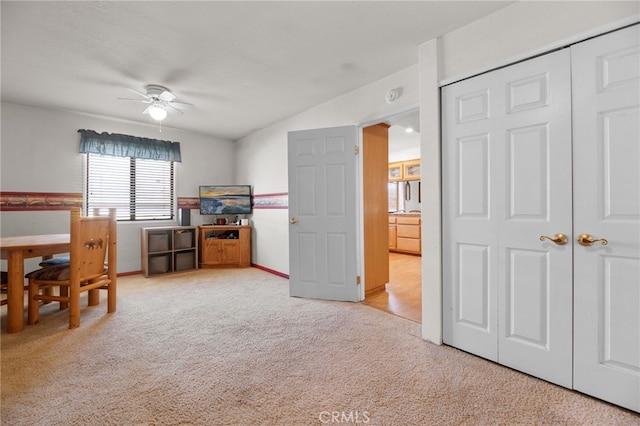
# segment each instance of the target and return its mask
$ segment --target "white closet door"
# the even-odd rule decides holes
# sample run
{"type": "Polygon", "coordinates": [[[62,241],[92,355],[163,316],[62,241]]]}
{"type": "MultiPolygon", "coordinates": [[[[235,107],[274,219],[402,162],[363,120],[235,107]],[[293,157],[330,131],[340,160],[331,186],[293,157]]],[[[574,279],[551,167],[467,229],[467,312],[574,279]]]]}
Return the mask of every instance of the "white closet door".
{"type": "Polygon", "coordinates": [[[445,343],[494,361],[498,361],[497,306],[497,270],[498,230],[495,186],[500,181],[498,168],[492,167],[496,158],[494,136],[495,116],[500,114],[494,104],[490,103],[496,84],[494,74],[487,74],[442,88],[443,134],[442,140],[443,164],[443,338],[445,343]]]}
{"type": "Polygon", "coordinates": [[[569,51],[564,50],[486,74],[443,88],[443,158],[444,342],[564,386],[571,386],[572,254],[571,244],[557,244],[548,240],[540,241],[541,235],[554,238],[556,234],[571,235],[571,160],[569,51]]]}
{"type": "Polygon", "coordinates": [[[607,239],[607,246],[597,242],[590,246],[575,245],[575,310],[574,333],[575,344],[574,385],[576,389],[633,410],[640,412],[640,32],[638,25],[576,45],[572,48],[574,135],[574,235],[589,234],[595,239],[607,239]]]}
{"type": "Polygon", "coordinates": [[[494,167],[504,169],[502,178],[496,185],[502,196],[498,201],[499,244],[498,289],[499,359],[500,363],[566,387],[572,387],[572,245],[553,242],[543,237],[555,238],[558,233],[570,238],[572,229],[571,108],[570,52],[565,49],[507,68],[502,79],[505,104],[505,115],[499,127],[505,138],[500,151],[504,155],[494,167]]]}

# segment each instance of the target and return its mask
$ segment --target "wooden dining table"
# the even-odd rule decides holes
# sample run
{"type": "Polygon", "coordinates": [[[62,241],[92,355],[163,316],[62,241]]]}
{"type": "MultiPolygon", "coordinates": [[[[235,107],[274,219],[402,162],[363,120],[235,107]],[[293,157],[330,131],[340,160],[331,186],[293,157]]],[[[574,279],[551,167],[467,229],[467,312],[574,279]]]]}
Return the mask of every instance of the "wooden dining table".
{"type": "Polygon", "coordinates": [[[6,237],[0,238],[0,258],[7,260],[8,285],[7,290],[7,331],[10,333],[21,332],[24,328],[24,260],[28,258],[41,257],[45,260],[55,254],[70,252],[70,234],[47,234],[45,235],[37,235],[6,237]]]}

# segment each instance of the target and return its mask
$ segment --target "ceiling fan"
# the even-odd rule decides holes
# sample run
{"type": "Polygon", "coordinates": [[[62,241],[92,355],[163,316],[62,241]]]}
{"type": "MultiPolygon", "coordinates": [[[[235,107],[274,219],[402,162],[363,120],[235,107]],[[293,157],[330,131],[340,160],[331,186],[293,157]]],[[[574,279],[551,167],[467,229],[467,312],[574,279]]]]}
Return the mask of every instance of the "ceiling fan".
{"type": "Polygon", "coordinates": [[[138,99],[118,98],[122,100],[140,102],[150,105],[143,111],[143,114],[148,114],[155,120],[160,121],[166,118],[167,114],[179,115],[183,114],[183,111],[188,111],[194,108],[192,104],[184,103],[175,101],[176,96],[170,92],[167,88],[157,85],[147,85],[145,88],[146,94],[138,90],[129,88],[129,90],[141,96],[144,99],[138,99]]]}

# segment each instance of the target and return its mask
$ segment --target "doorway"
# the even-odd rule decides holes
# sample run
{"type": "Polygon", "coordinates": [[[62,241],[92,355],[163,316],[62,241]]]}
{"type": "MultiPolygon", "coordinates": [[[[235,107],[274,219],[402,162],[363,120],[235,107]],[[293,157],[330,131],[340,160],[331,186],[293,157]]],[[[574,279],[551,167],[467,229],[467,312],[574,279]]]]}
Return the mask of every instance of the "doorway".
{"type": "Polygon", "coordinates": [[[421,234],[420,156],[420,134],[419,111],[415,110],[389,118],[383,122],[388,126],[388,165],[385,169],[388,196],[383,210],[388,211],[388,222],[389,246],[388,255],[389,277],[388,282],[382,287],[370,292],[365,292],[365,304],[419,323],[422,321],[421,234]],[[393,172],[397,167],[400,175],[395,177],[393,172]]]}

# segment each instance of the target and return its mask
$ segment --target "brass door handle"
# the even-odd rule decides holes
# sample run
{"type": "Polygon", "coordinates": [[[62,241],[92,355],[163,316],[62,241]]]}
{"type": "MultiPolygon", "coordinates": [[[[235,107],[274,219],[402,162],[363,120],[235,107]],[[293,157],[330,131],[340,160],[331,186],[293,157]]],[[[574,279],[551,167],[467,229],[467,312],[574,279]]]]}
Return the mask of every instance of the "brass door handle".
{"type": "Polygon", "coordinates": [[[290,219],[290,224],[296,224],[298,222],[297,218],[293,217],[291,218],[290,219]]]}
{"type": "Polygon", "coordinates": [[[608,244],[607,240],[603,238],[599,239],[595,239],[589,234],[581,234],[577,239],[577,241],[580,245],[585,246],[590,246],[596,242],[600,242],[603,246],[608,244]]]}
{"type": "Polygon", "coordinates": [[[554,236],[555,237],[550,237],[543,235],[542,234],[539,238],[540,241],[549,240],[553,242],[558,245],[563,245],[567,244],[568,240],[567,236],[565,234],[559,233],[554,236]]]}

